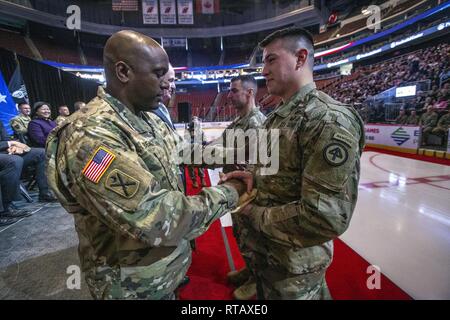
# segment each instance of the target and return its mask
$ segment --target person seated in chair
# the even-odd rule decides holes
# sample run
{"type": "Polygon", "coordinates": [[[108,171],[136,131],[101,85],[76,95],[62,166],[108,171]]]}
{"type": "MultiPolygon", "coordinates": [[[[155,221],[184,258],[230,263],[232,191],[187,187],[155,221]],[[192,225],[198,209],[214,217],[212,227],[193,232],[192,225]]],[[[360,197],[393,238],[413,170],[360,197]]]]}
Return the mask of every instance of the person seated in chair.
{"type": "Polygon", "coordinates": [[[18,107],[20,114],[10,120],[10,125],[14,132],[14,136],[23,143],[27,144],[28,140],[27,134],[28,130],[28,125],[31,120],[30,114],[31,112],[31,108],[29,104],[25,103],[19,103],[18,107]]]}
{"type": "Polygon", "coordinates": [[[23,168],[33,166],[36,174],[35,176],[39,191],[39,202],[52,202],[57,200],[50,192],[45,172],[45,150],[42,148],[32,148],[20,142],[10,140],[3,123],[0,122],[0,185],[2,202],[0,209],[0,219],[9,218],[18,218],[31,215],[27,210],[16,210],[10,206],[15,197],[19,194],[20,180],[23,168]]]}
{"type": "Polygon", "coordinates": [[[28,134],[32,146],[35,147],[45,148],[45,145],[48,134],[56,127],[56,123],[50,119],[51,113],[50,104],[43,102],[36,102],[33,107],[32,115],[32,119],[28,126],[28,134]]]}
{"type": "Polygon", "coordinates": [[[433,131],[431,130],[436,127],[438,118],[438,114],[434,111],[432,104],[427,107],[427,112],[423,114],[422,115],[420,119],[420,123],[419,123],[422,129],[422,145],[424,145],[428,144],[428,138],[429,134],[433,131]]]}
{"type": "Polygon", "coordinates": [[[432,129],[432,133],[441,137],[445,137],[448,135],[448,131],[450,126],[450,109],[447,109],[447,113],[441,116],[438,122],[436,127],[432,129]]]}

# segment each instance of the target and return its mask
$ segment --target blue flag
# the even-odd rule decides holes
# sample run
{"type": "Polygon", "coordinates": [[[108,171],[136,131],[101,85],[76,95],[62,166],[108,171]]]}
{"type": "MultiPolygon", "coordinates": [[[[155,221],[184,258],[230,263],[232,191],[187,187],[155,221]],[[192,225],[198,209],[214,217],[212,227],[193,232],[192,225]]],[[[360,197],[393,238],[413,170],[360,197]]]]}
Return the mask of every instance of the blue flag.
{"type": "Polygon", "coordinates": [[[4,80],[2,73],[0,71],[0,119],[3,123],[4,126],[9,134],[12,135],[13,131],[9,123],[10,119],[16,116],[18,112],[14,101],[4,80]]]}

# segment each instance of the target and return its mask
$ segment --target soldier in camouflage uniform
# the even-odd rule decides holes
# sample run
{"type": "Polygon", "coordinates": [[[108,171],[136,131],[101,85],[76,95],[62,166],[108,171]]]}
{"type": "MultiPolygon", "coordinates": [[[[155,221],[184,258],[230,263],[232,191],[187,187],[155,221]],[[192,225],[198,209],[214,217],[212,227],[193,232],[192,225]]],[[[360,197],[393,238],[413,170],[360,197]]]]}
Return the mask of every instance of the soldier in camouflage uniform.
{"type": "Polygon", "coordinates": [[[429,105],[427,108],[427,112],[423,114],[422,115],[419,123],[422,129],[422,144],[425,145],[428,143],[428,137],[429,135],[432,131],[434,127],[436,127],[438,119],[438,115],[434,110],[433,106],[429,105]]]}
{"type": "Polygon", "coordinates": [[[28,125],[31,120],[30,113],[31,113],[31,109],[28,103],[21,103],[18,107],[20,114],[10,120],[10,125],[16,135],[20,134],[24,134],[26,135],[28,131],[28,125]]]}
{"type": "MultiPolygon", "coordinates": [[[[240,129],[244,132],[250,129],[260,129],[267,118],[256,105],[257,82],[253,76],[249,75],[241,75],[231,79],[230,89],[227,97],[238,112],[238,116],[224,131],[221,138],[225,147],[227,143],[226,138],[227,130],[236,130],[240,129]]],[[[238,300],[247,300],[253,297],[256,293],[256,284],[255,279],[248,265],[237,271],[232,271],[227,274],[228,280],[238,288],[233,291],[233,297],[238,300]]],[[[246,251],[246,247],[242,242],[240,235],[242,226],[241,217],[238,215],[232,214],[233,226],[233,232],[239,246],[242,255],[247,262],[249,253],[246,251]]],[[[223,168],[224,173],[230,172],[238,169],[236,164],[226,164],[223,168]]],[[[248,150],[246,150],[246,159],[248,156],[248,150]]],[[[235,148],[239,147],[235,145],[235,148]]]]}
{"type": "Polygon", "coordinates": [[[55,120],[56,125],[59,126],[62,122],[66,121],[65,120],[70,114],[69,108],[65,105],[63,105],[59,107],[58,110],[59,115],[58,116],[55,120]]]}
{"type": "Polygon", "coordinates": [[[436,127],[434,129],[433,127],[432,133],[441,136],[447,136],[450,125],[450,108],[448,111],[447,109],[447,114],[442,115],[439,120],[436,127]]]}
{"type": "MultiPolygon", "coordinates": [[[[262,125],[266,119],[266,117],[256,105],[257,83],[253,76],[249,75],[241,75],[231,79],[231,86],[227,98],[237,110],[238,116],[223,132],[222,137],[223,145],[226,146],[226,134],[227,130],[243,130],[244,132],[250,129],[257,129],[262,127],[262,125]]],[[[233,171],[237,169],[236,165],[232,164],[228,164],[223,167],[223,172],[225,173],[233,171]]]]}
{"type": "MultiPolygon", "coordinates": [[[[263,175],[259,164],[252,173],[257,194],[255,200],[238,212],[245,218],[245,229],[240,233],[244,243],[252,254],[251,259],[252,268],[256,271],[258,299],[331,299],[325,280],[325,273],[332,260],[334,239],[344,232],[348,227],[356,204],[360,171],[360,157],[364,144],[364,130],[362,120],[353,108],[337,101],[317,89],[313,81],[313,38],[306,30],[294,28],[275,32],[262,41],[264,67],[263,72],[270,93],[281,97],[283,102],[265,121],[266,130],[279,129],[279,140],[270,143],[279,143],[279,172],[273,175],[263,175]]],[[[245,172],[236,171],[226,175],[222,180],[249,175],[245,172]]]]}
{"type": "Polygon", "coordinates": [[[411,109],[410,111],[410,115],[408,116],[406,124],[411,125],[418,125],[419,123],[419,118],[416,113],[416,111],[415,109],[411,109]]]}
{"type": "Polygon", "coordinates": [[[408,116],[406,115],[406,111],[404,109],[400,109],[398,117],[395,119],[395,123],[398,124],[407,124],[408,116]]]}
{"type": "Polygon", "coordinates": [[[227,185],[206,188],[197,196],[187,197],[183,194],[177,167],[173,162],[163,136],[138,116],[141,112],[157,107],[163,89],[169,86],[163,78],[168,68],[168,58],[163,48],[153,39],[132,31],[120,31],[109,38],[104,49],[104,63],[107,85],[106,90],[99,88],[97,97],[71,116],[59,127],[52,132],[47,141],[47,173],[50,185],[65,209],[74,216],[75,225],[79,238],[79,257],[92,297],[99,299],[119,298],[126,299],[170,299],[184,276],[191,262],[190,240],[203,233],[213,221],[236,206],[239,195],[244,193],[245,185],[236,180],[227,185]]]}

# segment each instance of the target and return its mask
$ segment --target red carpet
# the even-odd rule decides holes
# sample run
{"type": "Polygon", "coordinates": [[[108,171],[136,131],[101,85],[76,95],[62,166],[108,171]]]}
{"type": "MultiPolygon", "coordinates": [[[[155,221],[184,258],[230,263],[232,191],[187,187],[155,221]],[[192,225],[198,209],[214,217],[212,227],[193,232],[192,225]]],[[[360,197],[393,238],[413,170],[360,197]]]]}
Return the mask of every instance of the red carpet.
{"type": "MultiPolygon", "coordinates": [[[[216,221],[205,234],[196,239],[196,250],[193,254],[192,264],[188,272],[190,283],[180,290],[180,300],[228,300],[232,299],[233,286],[229,285],[226,280],[226,274],[230,271],[220,227],[220,221],[216,221]]],[[[326,277],[332,297],[337,300],[347,299],[370,300],[374,299],[393,300],[407,300],[411,299],[408,295],[382,274],[381,279],[381,289],[368,290],[366,283],[371,274],[366,274],[369,263],[339,239],[335,239],[334,259],[328,270],[326,277]]],[[[238,269],[244,266],[244,262],[239,252],[231,227],[227,227],[226,230],[235,265],[238,269]]],[[[191,181],[187,177],[188,194],[195,194],[200,190],[193,190],[191,181]]],[[[205,175],[209,184],[209,176],[205,175]]]]}

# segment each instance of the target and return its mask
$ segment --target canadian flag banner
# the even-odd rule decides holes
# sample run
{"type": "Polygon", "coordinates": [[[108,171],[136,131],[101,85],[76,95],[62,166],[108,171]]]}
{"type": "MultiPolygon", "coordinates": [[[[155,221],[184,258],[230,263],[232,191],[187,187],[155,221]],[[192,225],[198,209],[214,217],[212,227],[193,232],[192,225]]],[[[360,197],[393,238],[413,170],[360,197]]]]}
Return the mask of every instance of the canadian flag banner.
{"type": "Polygon", "coordinates": [[[175,0],[160,0],[160,8],[161,24],[176,24],[176,7],[175,0]]]}
{"type": "Polygon", "coordinates": [[[220,11],[220,0],[197,0],[196,4],[197,12],[198,13],[206,14],[210,14],[219,13],[220,11]]]}
{"type": "Polygon", "coordinates": [[[178,24],[192,24],[194,23],[193,14],[193,1],[191,0],[177,0],[178,16],[178,24]]]}
{"type": "Polygon", "coordinates": [[[142,0],[142,5],[143,23],[146,24],[159,24],[158,5],[158,1],[156,0],[142,0]]]}

